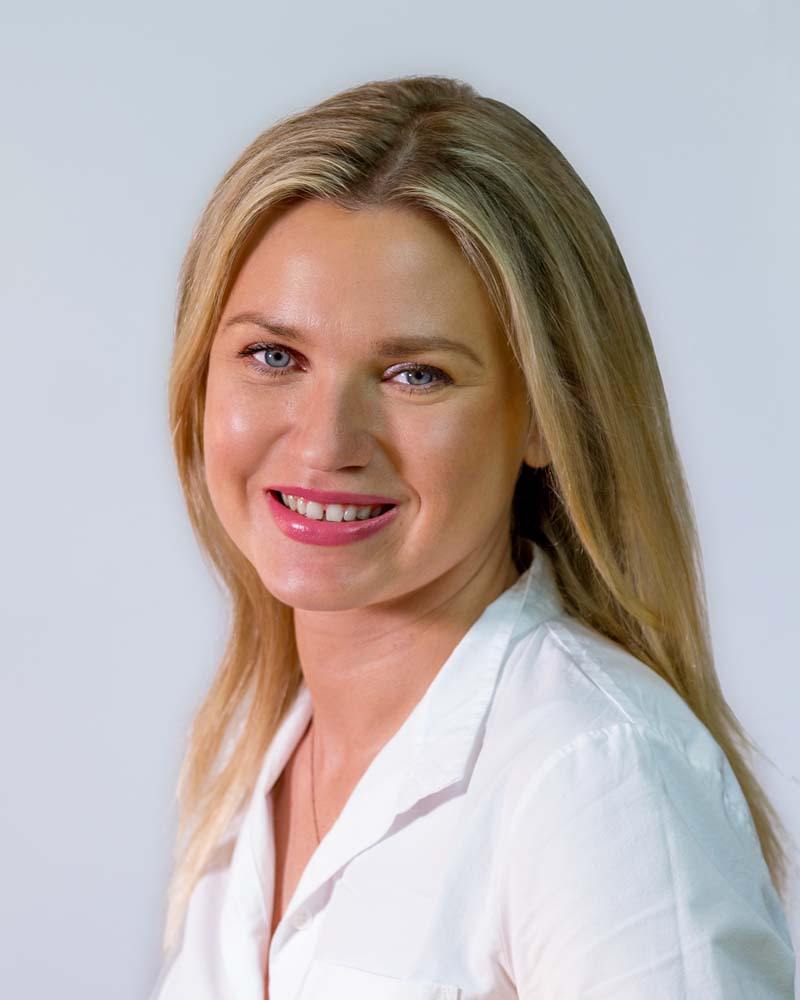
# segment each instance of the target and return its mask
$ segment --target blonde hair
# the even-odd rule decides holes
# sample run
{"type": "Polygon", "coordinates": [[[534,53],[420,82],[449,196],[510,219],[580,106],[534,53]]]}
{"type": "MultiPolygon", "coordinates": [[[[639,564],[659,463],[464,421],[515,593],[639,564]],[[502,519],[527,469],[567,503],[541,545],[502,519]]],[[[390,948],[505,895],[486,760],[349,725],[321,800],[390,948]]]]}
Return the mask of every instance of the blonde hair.
{"type": "Polygon", "coordinates": [[[192,890],[221,840],[250,797],[264,754],[301,682],[291,609],[272,596],[223,529],[210,500],[204,477],[202,428],[209,349],[232,281],[274,211],[299,199],[324,199],[351,210],[390,206],[430,212],[445,223],[488,291],[527,383],[529,401],[552,460],[541,470],[522,465],[514,494],[511,530],[514,560],[520,573],[530,564],[532,538],[550,555],[566,608],[577,619],[620,644],[671,684],[723,749],[744,793],[774,885],[782,893],[787,876],[786,831],[745,757],[755,746],[722,695],[713,663],[700,552],[694,519],[653,346],[628,270],[605,217],[577,173],[543,132],[519,112],[458,80],[437,76],[412,76],[357,85],[279,121],[256,138],[222,177],[194,231],[180,271],[174,349],[169,382],[169,416],[177,467],[193,529],[231,603],[231,628],[215,677],[192,723],[178,784],[179,824],[163,942],[166,950],[176,941],[192,890]]]}

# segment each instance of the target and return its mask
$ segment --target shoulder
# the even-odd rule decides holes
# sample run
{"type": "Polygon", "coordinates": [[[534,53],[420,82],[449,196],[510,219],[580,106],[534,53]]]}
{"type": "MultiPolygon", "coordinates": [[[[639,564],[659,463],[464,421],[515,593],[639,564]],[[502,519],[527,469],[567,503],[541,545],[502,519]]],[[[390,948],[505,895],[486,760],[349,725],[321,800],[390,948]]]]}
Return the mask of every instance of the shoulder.
{"type": "Polygon", "coordinates": [[[622,648],[571,619],[561,617],[542,624],[511,650],[498,695],[495,739],[508,741],[503,774],[505,818],[502,842],[501,912],[509,961],[526,997],[559,983],[568,995],[579,995],[599,985],[628,982],[630,997],[668,987],[669,995],[727,996],[715,990],[723,984],[771,982],[771,988],[751,995],[776,998],[792,973],[793,959],[787,923],[763,857],[747,804],[727,759],[707,729],[665,680],[622,648]],[[560,959],[569,951],[572,971],[567,976],[560,959]],[[742,943],[757,950],[743,958],[742,943]],[[631,965],[631,955],[641,956],[642,964],[631,965]]]}
{"type": "Polygon", "coordinates": [[[606,775],[636,762],[638,772],[654,781],[666,770],[684,769],[696,775],[696,781],[716,783],[736,820],[746,826],[750,820],[746,804],[727,758],[707,728],[665,679],[618,644],[571,617],[558,614],[519,638],[508,654],[491,713],[492,739],[504,743],[510,778],[516,769],[527,787],[552,771],[552,780],[568,780],[570,757],[588,773],[593,767],[606,775]]]}

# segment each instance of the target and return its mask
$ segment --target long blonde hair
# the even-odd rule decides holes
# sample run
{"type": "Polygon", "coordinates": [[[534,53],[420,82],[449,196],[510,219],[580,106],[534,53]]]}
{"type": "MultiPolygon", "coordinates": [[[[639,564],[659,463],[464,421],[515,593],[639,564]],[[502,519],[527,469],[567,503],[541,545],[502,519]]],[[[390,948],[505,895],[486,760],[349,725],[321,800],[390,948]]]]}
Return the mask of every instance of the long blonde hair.
{"type": "Polygon", "coordinates": [[[299,199],[325,199],[352,210],[391,206],[431,212],[445,223],[488,291],[528,385],[529,400],[552,459],[544,469],[521,468],[513,500],[512,549],[519,572],[530,564],[532,538],[549,553],[568,613],[620,644],[671,684],[722,747],[743,790],[775,887],[785,892],[788,856],[781,841],[789,836],[746,759],[755,746],[723,696],[713,662],[698,536],[652,342],[628,271],[607,221],[583,181],[545,134],[521,113],[454,78],[413,75],[355,86],[277,122],[256,138],[223,176],[194,230],[179,276],[175,342],[169,382],[169,416],[177,468],[194,531],[231,604],[230,631],[215,677],[192,723],[178,784],[179,820],[163,942],[166,950],[176,941],[193,886],[250,795],[264,754],[302,679],[294,637],[292,610],[267,592],[251,564],[231,542],[214,511],[204,479],[202,427],[209,350],[232,280],[275,209],[299,199]]]}

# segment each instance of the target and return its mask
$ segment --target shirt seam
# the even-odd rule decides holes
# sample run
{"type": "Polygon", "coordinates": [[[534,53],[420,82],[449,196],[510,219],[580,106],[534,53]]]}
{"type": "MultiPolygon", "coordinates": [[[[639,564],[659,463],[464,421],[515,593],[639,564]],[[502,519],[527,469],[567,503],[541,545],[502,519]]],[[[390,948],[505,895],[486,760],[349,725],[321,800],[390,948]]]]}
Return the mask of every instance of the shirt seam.
{"type": "MultiPolygon", "coordinates": [[[[513,842],[520,815],[532,792],[561,759],[572,755],[583,745],[602,736],[607,736],[618,730],[635,728],[635,724],[631,721],[617,723],[580,733],[551,752],[541,764],[521,795],[509,821],[505,845],[509,847],[513,842]]],[[[507,894],[507,885],[511,866],[506,863],[501,869],[498,880],[498,892],[496,896],[497,919],[499,928],[500,958],[516,987],[518,980],[517,974],[512,961],[504,904],[507,894]]],[[[505,851],[503,856],[508,857],[511,852],[505,851]]]]}
{"type": "MultiPolygon", "coordinates": [[[[672,835],[664,820],[664,806],[663,799],[659,795],[657,802],[659,817],[659,826],[665,846],[668,862],[671,885],[673,890],[671,895],[672,909],[677,937],[680,949],[680,963],[684,997],[689,995],[684,943],[684,930],[680,915],[680,907],[677,901],[678,897],[676,872],[673,860],[673,844],[672,835]]],[[[658,760],[654,758],[654,764],[658,772],[661,789],[664,796],[668,794],[661,764],[658,760]]],[[[652,755],[652,746],[644,740],[648,753],[652,755]]],[[[691,766],[692,762],[683,756],[691,766]]]]}
{"type": "MultiPolygon", "coordinates": [[[[574,640],[575,648],[567,644],[553,626],[552,622],[547,622],[547,629],[552,639],[587,680],[600,690],[602,694],[616,706],[629,722],[635,723],[636,721],[626,707],[608,689],[599,686],[596,681],[584,668],[583,662],[592,659],[596,666],[600,666],[590,655],[583,644],[576,636],[574,640]]],[[[606,675],[611,685],[616,688],[615,682],[606,675]]]]}
{"type": "MultiPolygon", "coordinates": [[[[602,687],[592,675],[584,667],[583,662],[592,662],[597,669],[602,670],[602,665],[589,652],[579,637],[573,637],[574,647],[565,642],[561,635],[556,632],[551,623],[547,623],[547,629],[553,640],[587,680],[597,688],[638,730],[642,734],[648,733],[670,747],[685,759],[689,766],[698,771],[703,771],[707,779],[720,778],[720,787],[725,803],[736,820],[740,829],[748,842],[758,841],[749,811],[743,810],[742,804],[731,797],[728,783],[713,766],[694,761],[687,755],[685,748],[672,734],[657,727],[645,716],[634,717],[628,709],[606,687],[602,687]]],[[[720,753],[724,758],[724,752],[701,719],[696,720],[708,733],[709,738],[714,741],[720,753]]],[[[603,677],[615,691],[619,690],[615,680],[604,670],[603,677]]],[[[628,652],[624,647],[620,647],[622,652],[628,652]]],[[[620,700],[625,695],[620,692],[620,700]]]]}
{"type": "MultiPolygon", "coordinates": [[[[673,734],[658,727],[645,714],[633,715],[612,692],[598,684],[597,680],[583,666],[576,654],[584,661],[591,662],[597,669],[602,670],[602,665],[585,648],[578,638],[574,639],[577,649],[570,648],[548,622],[547,628],[554,641],[586,679],[623,714],[626,720],[642,735],[648,734],[664,743],[681,755],[690,767],[705,774],[707,778],[717,777],[717,771],[713,767],[691,759],[687,754],[684,746],[673,734]]],[[[603,674],[609,685],[617,691],[618,687],[613,678],[603,670],[603,674]]],[[[695,716],[696,722],[705,729],[709,738],[719,747],[703,722],[695,716]]],[[[729,804],[735,806],[728,798],[726,790],[723,783],[723,792],[729,804]]],[[[607,729],[617,725],[612,722],[607,729]]],[[[620,647],[621,651],[625,652],[624,647],[620,647]]],[[[654,669],[645,664],[649,670],[654,669]]],[[[685,706],[685,701],[680,699],[685,706]]]]}

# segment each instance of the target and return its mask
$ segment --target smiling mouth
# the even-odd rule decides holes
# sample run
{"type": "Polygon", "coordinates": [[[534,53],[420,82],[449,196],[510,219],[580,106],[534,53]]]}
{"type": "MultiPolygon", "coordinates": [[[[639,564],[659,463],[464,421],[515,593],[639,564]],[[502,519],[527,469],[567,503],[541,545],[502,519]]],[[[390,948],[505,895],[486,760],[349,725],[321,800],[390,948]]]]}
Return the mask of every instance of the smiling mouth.
{"type": "Polygon", "coordinates": [[[311,516],[299,510],[296,499],[294,507],[290,507],[280,491],[270,490],[271,495],[275,497],[282,506],[310,520],[328,522],[327,511],[329,507],[342,508],[336,511],[337,515],[330,519],[331,523],[342,522],[350,522],[370,520],[380,516],[395,507],[395,504],[363,505],[348,503],[340,503],[320,504],[311,500],[305,505],[312,504],[315,512],[322,512],[322,517],[311,516]]]}

